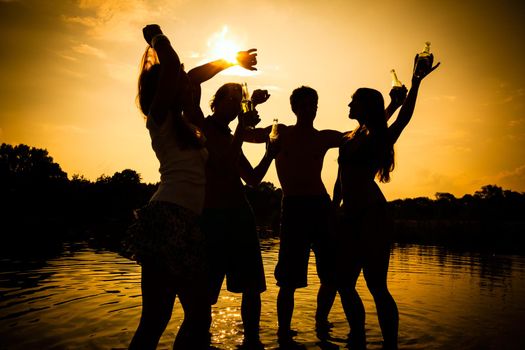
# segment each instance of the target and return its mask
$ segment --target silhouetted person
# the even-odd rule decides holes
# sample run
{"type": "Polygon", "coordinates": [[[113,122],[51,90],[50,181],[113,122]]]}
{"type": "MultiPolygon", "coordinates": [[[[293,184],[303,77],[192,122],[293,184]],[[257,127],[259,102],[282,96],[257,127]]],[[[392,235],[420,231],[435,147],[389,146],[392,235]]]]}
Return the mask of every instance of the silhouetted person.
{"type": "Polygon", "coordinates": [[[279,257],[275,271],[275,275],[279,289],[277,304],[278,321],[279,325],[278,336],[281,342],[288,342],[295,333],[290,329],[294,306],[294,295],[296,288],[307,287],[307,274],[310,249],[314,251],[316,258],[317,272],[321,282],[317,300],[316,327],[328,327],[328,316],[335,294],[332,257],[332,221],[331,202],[321,178],[321,173],[324,157],[329,148],[338,147],[343,133],[333,130],[316,130],[313,125],[317,112],[318,96],[314,89],[304,86],[294,90],[290,98],[291,107],[297,118],[296,124],[292,126],[279,125],[279,141],[281,150],[276,159],[276,169],[283,192],[279,257]],[[326,296],[326,291],[332,295],[326,296]]]}
{"type": "Polygon", "coordinates": [[[351,329],[348,341],[352,349],[366,349],[365,328],[365,313],[363,303],[355,288],[359,273],[363,270],[365,280],[375,302],[380,326],[384,340],[383,349],[397,349],[398,325],[398,313],[397,306],[387,287],[387,276],[389,261],[392,230],[392,221],[387,212],[387,202],[376,182],[375,178],[382,182],[388,182],[394,166],[394,153],[393,146],[412,116],[420,83],[422,79],[439,65],[429,68],[419,77],[413,76],[410,90],[396,120],[388,128],[385,116],[383,97],[379,91],[361,87],[355,92],[349,105],[350,109],[349,118],[358,120],[359,125],[355,130],[346,134],[339,153],[339,174],[334,191],[334,204],[339,205],[342,196],[345,233],[338,240],[338,286],[344,310],[351,329]]]}
{"type": "Polygon", "coordinates": [[[214,304],[217,300],[225,276],[228,290],[235,293],[242,293],[241,315],[244,328],[244,343],[247,348],[255,348],[260,346],[259,337],[259,326],[261,306],[260,294],[266,289],[264,272],[254,215],[245,195],[242,179],[250,186],[260,183],[273,159],[274,155],[268,150],[256,168],[253,168],[241,150],[245,129],[254,126],[259,120],[256,111],[241,114],[241,84],[229,83],[218,89],[211,103],[213,114],[206,118],[203,129],[209,154],[206,172],[207,178],[205,208],[203,212],[202,226],[209,243],[212,280],[212,299],[214,304]],[[233,136],[228,126],[236,117],[239,121],[233,136]]]}
{"type": "Polygon", "coordinates": [[[178,56],[158,25],[148,25],[143,30],[144,38],[149,45],[144,56],[138,87],[138,101],[142,112],[146,118],[146,126],[150,133],[152,147],[160,163],[161,182],[158,188],[147,205],[138,211],[137,220],[128,231],[126,251],[141,264],[142,313],[138,328],[130,344],[129,349],[155,349],[170,319],[175,299],[178,295],[184,310],[184,319],[174,343],[174,349],[208,349],[209,329],[211,321],[207,276],[205,239],[197,221],[204,205],[205,191],[205,166],[207,154],[201,132],[189,121],[202,119],[202,113],[193,99],[189,83],[178,56]]]}
{"type": "MultiPolygon", "coordinates": [[[[206,198],[202,221],[202,227],[207,239],[211,269],[211,301],[214,305],[218,300],[223,281],[226,276],[228,290],[235,293],[242,293],[241,315],[244,328],[244,346],[249,349],[262,347],[259,338],[259,327],[261,307],[260,295],[266,288],[264,273],[254,215],[245,195],[242,179],[248,186],[260,183],[273,159],[277,150],[275,146],[267,148],[267,152],[254,170],[241,149],[245,131],[255,126],[260,120],[256,111],[241,114],[241,105],[242,93],[240,84],[228,83],[219,88],[211,102],[212,115],[206,118],[203,124],[203,130],[210,156],[206,167],[206,198]],[[233,136],[228,124],[237,118],[238,123],[233,136]]],[[[221,71],[234,65],[226,60],[218,60],[193,69],[188,74],[193,87],[194,95],[200,98],[201,90],[200,84],[210,79],[221,71]]],[[[256,70],[256,48],[245,51],[240,51],[237,56],[238,64],[248,70],[256,70]]],[[[266,101],[267,97],[259,91],[254,91],[253,101],[255,106],[266,101]]]]}
{"type": "MultiPolygon", "coordinates": [[[[321,282],[317,298],[317,306],[315,318],[318,337],[323,339],[328,337],[328,332],[332,325],[327,319],[336,295],[335,275],[334,214],[331,202],[321,178],[324,157],[327,151],[340,145],[343,133],[333,130],[316,130],[313,125],[317,112],[318,96],[316,90],[303,86],[294,90],[290,98],[291,107],[297,118],[296,124],[292,126],[278,124],[280,153],[276,157],[276,168],[283,192],[279,258],[275,274],[280,289],[277,302],[279,328],[278,336],[283,344],[289,341],[297,333],[290,329],[294,306],[294,295],[296,288],[307,287],[307,273],[310,248],[314,251],[316,258],[317,272],[321,282]]],[[[247,133],[246,142],[265,142],[272,127],[259,128],[247,133]]],[[[392,102],[386,112],[390,115],[399,107],[406,94],[405,90],[398,92],[391,91],[392,102]]]]}

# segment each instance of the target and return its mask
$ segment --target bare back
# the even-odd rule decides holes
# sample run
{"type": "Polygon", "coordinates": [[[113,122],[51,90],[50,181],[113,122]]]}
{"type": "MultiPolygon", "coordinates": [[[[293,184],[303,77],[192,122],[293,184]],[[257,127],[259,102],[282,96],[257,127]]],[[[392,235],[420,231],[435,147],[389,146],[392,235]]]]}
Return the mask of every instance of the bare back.
{"type": "Polygon", "coordinates": [[[312,127],[285,126],[283,124],[279,129],[279,136],[281,144],[281,150],[276,159],[276,167],[278,176],[283,192],[284,196],[307,195],[325,195],[327,192],[321,178],[324,157],[328,149],[333,148],[338,146],[342,137],[342,133],[332,130],[325,130],[319,131],[312,127]]]}

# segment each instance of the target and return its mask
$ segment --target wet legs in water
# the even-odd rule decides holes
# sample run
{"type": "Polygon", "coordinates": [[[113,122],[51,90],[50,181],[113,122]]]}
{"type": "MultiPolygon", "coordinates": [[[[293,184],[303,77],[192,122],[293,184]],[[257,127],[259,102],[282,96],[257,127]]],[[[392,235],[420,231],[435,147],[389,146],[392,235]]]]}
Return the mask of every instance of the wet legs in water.
{"type": "Polygon", "coordinates": [[[242,297],[241,312],[241,316],[244,328],[244,342],[246,343],[259,342],[259,328],[261,308],[261,300],[260,293],[254,289],[243,292],[242,297]]]}
{"type": "Polygon", "coordinates": [[[328,337],[328,333],[332,325],[328,320],[329,314],[334,302],[337,293],[337,289],[333,286],[328,286],[324,284],[321,284],[318,292],[317,299],[317,306],[315,318],[316,324],[316,330],[318,337],[324,339],[328,337]]]}
{"type": "Polygon", "coordinates": [[[293,314],[294,306],[294,298],[295,288],[283,286],[281,286],[278,293],[277,302],[278,329],[278,337],[280,341],[285,341],[290,340],[294,334],[291,330],[291,322],[293,314]]]}
{"type": "MultiPolygon", "coordinates": [[[[170,319],[177,292],[173,282],[166,273],[149,266],[143,266],[141,283],[142,295],[142,312],[139,325],[130,344],[128,349],[155,349],[170,319]]],[[[185,318],[174,344],[174,349],[202,349],[207,348],[211,313],[208,298],[205,289],[197,288],[199,292],[187,293],[182,290],[180,297],[185,314],[185,318]]]]}
{"type": "Polygon", "coordinates": [[[184,318],[174,343],[174,349],[208,349],[210,341],[210,335],[209,331],[211,324],[211,306],[209,302],[209,295],[206,288],[204,283],[197,286],[186,288],[180,291],[179,296],[184,312],[184,318]]]}
{"type": "Polygon", "coordinates": [[[384,349],[393,350],[397,349],[398,327],[399,319],[397,305],[387,287],[386,282],[378,285],[371,285],[367,281],[368,288],[373,296],[376,307],[378,318],[384,341],[383,346],[384,349]]]}
{"type": "MultiPolygon", "coordinates": [[[[379,323],[383,337],[383,349],[393,350],[397,349],[398,327],[399,319],[397,306],[387,287],[388,254],[382,264],[366,267],[363,270],[365,279],[367,286],[373,297],[376,307],[379,323]]],[[[365,323],[365,310],[361,299],[355,288],[356,276],[348,287],[340,288],[339,292],[341,297],[343,308],[351,329],[348,343],[356,349],[364,349],[366,346],[365,331],[364,327],[365,323]]]]}
{"type": "Polygon", "coordinates": [[[365,324],[365,313],[364,306],[360,297],[354,287],[345,287],[340,289],[339,289],[342,305],[351,330],[348,341],[352,349],[366,349],[365,324]]]}

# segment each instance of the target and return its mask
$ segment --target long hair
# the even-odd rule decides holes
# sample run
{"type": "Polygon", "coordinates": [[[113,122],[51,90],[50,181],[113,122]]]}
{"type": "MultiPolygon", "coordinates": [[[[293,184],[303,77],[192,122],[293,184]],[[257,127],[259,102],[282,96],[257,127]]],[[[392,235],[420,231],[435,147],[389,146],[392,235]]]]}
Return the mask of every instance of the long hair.
{"type": "Polygon", "coordinates": [[[379,181],[385,183],[390,181],[390,172],[394,171],[395,163],[395,158],[393,144],[388,137],[388,129],[383,97],[379,91],[368,88],[360,88],[354,93],[353,98],[363,104],[363,110],[365,115],[361,117],[364,127],[370,134],[373,144],[377,150],[377,159],[374,160],[378,167],[376,175],[379,181]]]}
{"type": "Polygon", "coordinates": [[[147,117],[156,92],[160,71],[160,63],[157,55],[155,51],[152,47],[148,46],[143,54],[140,65],[140,70],[137,89],[138,93],[136,99],[137,104],[146,119],[147,117]]]}
{"type": "MultiPolygon", "coordinates": [[[[194,126],[187,122],[182,113],[184,101],[192,98],[191,91],[187,85],[189,80],[183,79],[179,76],[178,84],[186,86],[177,86],[173,102],[170,107],[171,114],[173,115],[173,125],[177,144],[182,149],[192,148],[199,149],[203,147],[202,133],[194,126]]],[[[160,76],[160,63],[157,55],[155,51],[152,47],[148,46],[142,58],[140,72],[138,82],[138,91],[136,100],[139,107],[145,118],[147,119],[158,87],[158,83],[160,76]]],[[[181,66],[180,75],[185,74],[181,66]]],[[[194,104],[192,100],[187,104],[194,104]]],[[[187,113],[196,112],[192,110],[187,113]]]]}
{"type": "Polygon", "coordinates": [[[230,92],[236,90],[240,92],[242,91],[242,88],[240,84],[236,83],[226,83],[220,87],[214,95],[210,102],[210,107],[212,111],[213,112],[214,112],[217,105],[223,100],[230,96],[230,92]]]}

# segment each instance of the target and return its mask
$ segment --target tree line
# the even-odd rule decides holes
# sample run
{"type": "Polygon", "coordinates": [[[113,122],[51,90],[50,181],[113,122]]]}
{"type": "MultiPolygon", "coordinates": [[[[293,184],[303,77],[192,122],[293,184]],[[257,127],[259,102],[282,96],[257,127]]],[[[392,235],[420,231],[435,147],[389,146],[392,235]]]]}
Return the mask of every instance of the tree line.
{"type": "MultiPolygon", "coordinates": [[[[125,169],[112,175],[102,175],[93,182],[80,175],[69,177],[45,150],[25,145],[11,145],[4,143],[0,146],[0,214],[2,246],[7,249],[14,246],[31,247],[41,249],[69,240],[88,240],[103,246],[116,249],[127,227],[133,219],[133,210],[145,205],[158,185],[143,183],[139,173],[131,169],[125,169]]],[[[486,185],[474,193],[458,198],[449,193],[436,193],[435,199],[424,197],[389,201],[390,210],[396,223],[395,240],[402,243],[438,244],[450,246],[525,251],[525,194],[501,188],[495,185],[486,185]]],[[[269,182],[264,182],[255,187],[246,187],[246,193],[255,213],[261,236],[276,234],[278,230],[282,191],[269,182]]]]}

